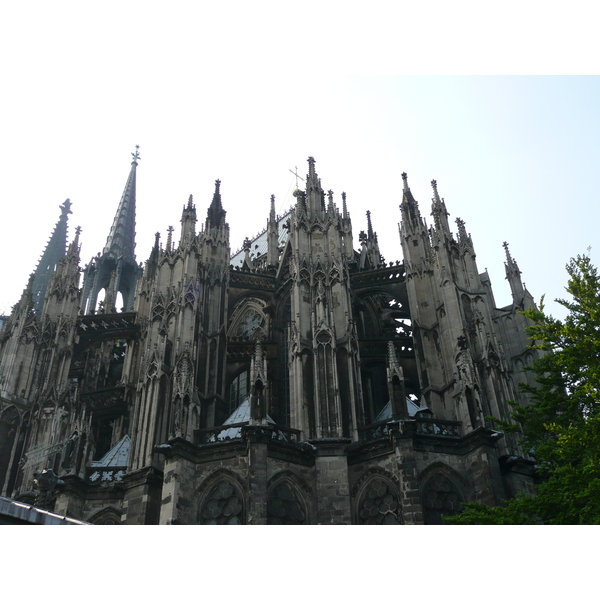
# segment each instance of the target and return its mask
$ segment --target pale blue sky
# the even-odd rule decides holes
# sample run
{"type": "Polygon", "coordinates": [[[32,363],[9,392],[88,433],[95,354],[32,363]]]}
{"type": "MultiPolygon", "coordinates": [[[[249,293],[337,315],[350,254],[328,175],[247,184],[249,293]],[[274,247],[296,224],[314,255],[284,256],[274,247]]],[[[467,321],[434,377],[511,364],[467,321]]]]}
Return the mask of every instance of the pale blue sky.
{"type": "MultiPolygon", "coordinates": [[[[452,220],[461,216],[474,240],[479,270],[489,269],[498,306],[511,302],[504,275],[502,242],[507,241],[536,300],[545,293],[551,313],[562,314],[550,301],[564,292],[567,259],[591,246],[596,261],[597,169],[600,158],[600,78],[571,76],[413,76],[421,63],[423,72],[486,72],[476,65],[495,65],[496,47],[473,46],[463,68],[449,69],[452,57],[465,57],[465,45],[451,44],[451,36],[431,47],[428,28],[441,34],[440,21],[421,22],[420,34],[407,32],[402,10],[375,30],[355,12],[337,21],[334,13],[325,11],[326,19],[288,13],[280,15],[285,34],[270,21],[246,28],[247,8],[228,21],[225,7],[208,16],[197,10],[162,13],[131,3],[124,12],[48,12],[19,29],[19,8],[13,8],[15,28],[7,28],[3,43],[11,58],[2,64],[6,94],[1,98],[0,195],[3,199],[3,234],[0,239],[0,311],[8,312],[19,297],[57,219],[60,205],[68,196],[73,203],[69,229],[82,225],[82,266],[103,246],[129,171],[131,150],[139,143],[137,258],[146,260],[156,233],[178,225],[183,205],[192,192],[202,221],[217,177],[222,180],[223,201],[231,227],[232,250],[265,226],[271,193],[276,195],[279,212],[290,206],[294,166],[304,176],[307,156],[314,156],[324,190],[333,189],[337,203],[346,191],[358,248],[358,232],[366,227],[365,211],[369,208],[386,260],[402,259],[398,235],[401,174],[404,170],[423,214],[429,219],[432,179],[436,179],[452,220]]],[[[553,70],[525,56],[509,57],[509,68],[491,68],[491,72],[521,72],[522,65],[537,64],[539,73],[553,70]]]]}

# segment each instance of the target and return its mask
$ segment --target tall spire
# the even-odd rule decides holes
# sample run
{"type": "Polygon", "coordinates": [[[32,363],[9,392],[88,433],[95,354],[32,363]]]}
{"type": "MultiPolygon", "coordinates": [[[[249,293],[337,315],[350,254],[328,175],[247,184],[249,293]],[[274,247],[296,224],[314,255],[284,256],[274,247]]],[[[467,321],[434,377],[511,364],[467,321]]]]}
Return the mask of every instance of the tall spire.
{"type": "Polygon", "coordinates": [[[121,293],[123,302],[123,310],[128,311],[133,310],[133,302],[136,280],[141,275],[142,269],[135,261],[135,221],[136,199],[136,170],[140,158],[138,145],[132,155],[131,169],[102,254],[94,258],[85,268],[84,287],[82,297],[82,310],[88,314],[95,310],[99,292],[103,289],[107,291],[111,280],[112,272],[116,270],[116,278],[114,288],[115,294],[121,293]]]}
{"type": "Polygon", "coordinates": [[[140,159],[139,150],[137,144],[135,153],[131,153],[133,158],[130,173],[114,219],[113,224],[110,230],[104,250],[104,254],[109,254],[116,259],[121,257],[128,262],[135,262],[135,222],[136,200],[136,168],[140,159]]]}
{"type": "Polygon", "coordinates": [[[33,274],[33,280],[32,293],[35,311],[39,316],[43,307],[46,292],[50,276],[54,273],[61,258],[65,257],[67,241],[67,227],[68,215],[73,213],[70,209],[72,202],[67,198],[64,203],[60,206],[61,214],[37,266],[33,274]]]}
{"type": "Polygon", "coordinates": [[[274,266],[278,264],[279,260],[279,231],[275,208],[275,196],[271,194],[270,201],[270,212],[267,224],[267,266],[274,266]]]}
{"type": "Polygon", "coordinates": [[[218,178],[215,182],[215,190],[211,204],[207,212],[207,226],[218,228],[225,220],[226,212],[223,208],[221,199],[220,188],[221,182],[218,178]]]}

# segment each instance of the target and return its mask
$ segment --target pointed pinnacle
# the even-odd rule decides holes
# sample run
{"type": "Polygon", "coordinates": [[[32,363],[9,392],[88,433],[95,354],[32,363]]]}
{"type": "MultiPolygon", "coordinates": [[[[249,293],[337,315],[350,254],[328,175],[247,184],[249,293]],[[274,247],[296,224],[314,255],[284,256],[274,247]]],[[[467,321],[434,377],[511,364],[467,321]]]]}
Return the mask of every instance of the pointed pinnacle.
{"type": "Polygon", "coordinates": [[[404,190],[408,190],[409,189],[407,181],[407,173],[405,172],[402,173],[403,184],[404,190]]]}
{"type": "Polygon", "coordinates": [[[439,201],[439,197],[437,187],[437,181],[432,179],[431,184],[434,192],[434,196],[435,200],[439,201]]]}
{"type": "Polygon", "coordinates": [[[371,220],[371,214],[370,210],[367,210],[366,213],[368,225],[368,239],[372,239],[374,237],[372,225],[371,220]]]}

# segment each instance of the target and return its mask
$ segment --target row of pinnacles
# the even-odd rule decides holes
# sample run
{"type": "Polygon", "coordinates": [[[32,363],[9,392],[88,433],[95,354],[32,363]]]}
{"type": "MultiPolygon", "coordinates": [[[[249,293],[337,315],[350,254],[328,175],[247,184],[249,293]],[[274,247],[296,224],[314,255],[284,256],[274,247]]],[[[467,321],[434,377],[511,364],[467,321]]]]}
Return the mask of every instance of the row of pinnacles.
{"type": "Polygon", "coordinates": [[[305,189],[294,191],[295,203],[284,216],[276,216],[273,196],[265,230],[232,256],[219,179],[200,232],[192,195],[183,207],[178,244],[170,226],[164,246],[159,234],[143,268],[135,260],[136,177],[139,158],[138,148],[104,250],[80,270],[79,227],[67,248],[67,221],[72,204],[67,200],[35,273],[0,330],[0,495],[39,505],[71,518],[102,524],[405,524],[439,523],[472,499],[493,504],[531,487],[531,462],[517,453],[517,440],[494,430],[493,419],[508,419],[510,401],[526,402],[518,387],[531,376],[522,368],[533,360],[520,311],[534,304],[506,244],[506,272],[514,299],[510,307],[496,308],[488,275],[478,273],[473,242],[460,218],[457,237],[450,230],[446,206],[433,181],[432,225],[428,227],[403,173],[400,233],[403,261],[383,262],[369,212],[356,251],[345,193],[340,210],[323,187],[310,157],[305,189]]]}

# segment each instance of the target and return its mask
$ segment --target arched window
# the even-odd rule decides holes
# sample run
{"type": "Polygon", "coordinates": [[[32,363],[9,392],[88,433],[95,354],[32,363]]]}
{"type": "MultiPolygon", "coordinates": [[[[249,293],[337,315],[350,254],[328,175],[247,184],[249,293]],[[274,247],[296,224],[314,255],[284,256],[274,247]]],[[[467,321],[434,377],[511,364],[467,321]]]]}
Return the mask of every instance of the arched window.
{"type": "Polygon", "coordinates": [[[306,523],[306,509],[304,503],[294,488],[289,482],[284,481],[277,484],[270,492],[267,504],[267,524],[272,525],[300,525],[306,523]]]}
{"type": "Polygon", "coordinates": [[[446,475],[441,472],[434,472],[426,481],[422,492],[422,496],[424,519],[424,523],[437,525],[444,524],[443,516],[453,516],[461,512],[462,508],[462,497],[456,486],[446,475]]]}
{"type": "Polygon", "coordinates": [[[243,497],[238,487],[232,482],[227,479],[223,478],[214,484],[210,491],[206,496],[200,510],[199,520],[200,524],[211,525],[236,525],[243,524],[243,497]]]}
{"type": "Polygon", "coordinates": [[[400,503],[399,497],[394,485],[382,477],[378,476],[369,480],[358,497],[357,509],[358,524],[371,525],[397,525],[402,523],[400,503]]]}

